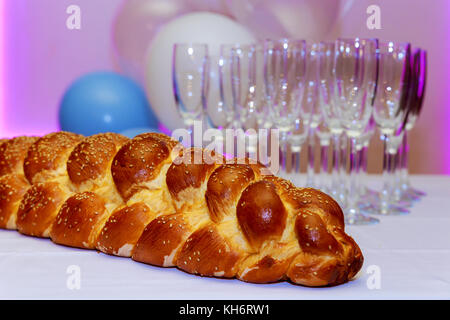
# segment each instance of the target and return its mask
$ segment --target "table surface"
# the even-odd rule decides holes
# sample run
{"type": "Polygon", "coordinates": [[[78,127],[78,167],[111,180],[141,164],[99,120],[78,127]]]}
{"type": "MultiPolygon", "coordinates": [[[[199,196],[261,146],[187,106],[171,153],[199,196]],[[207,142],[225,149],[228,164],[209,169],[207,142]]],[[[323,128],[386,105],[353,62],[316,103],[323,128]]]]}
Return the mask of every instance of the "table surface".
{"type": "MultiPolygon", "coordinates": [[[[0,299],[249,299],[253,300],[264,299],[450,299],[450,176],[419,175],[411,178],[413,185],[428,194],[412,208],[410,214],[405,216],[382,216],[380,224],[368,226],[348,226],[347,231],[359,244],[366,259],[362,269],[355,279],[343,285],[329,288],[310,288],[283,283],[261,285],[245,283],[237,280],[206,278],[190,275],[173,268],[161,268],[138,263],[126,258],[115,257],[93,251],[70,248],[53,244],[50,240],[27,237],[14,231],[0,230],[0,299]],[[80,273],[80,289],[69,289],[67,282],[71,280],[70,266],[78,266],[80,273]]],[[[380,177],[370,177],[369,184],[375,187],[380,184],[380,177]]]]}

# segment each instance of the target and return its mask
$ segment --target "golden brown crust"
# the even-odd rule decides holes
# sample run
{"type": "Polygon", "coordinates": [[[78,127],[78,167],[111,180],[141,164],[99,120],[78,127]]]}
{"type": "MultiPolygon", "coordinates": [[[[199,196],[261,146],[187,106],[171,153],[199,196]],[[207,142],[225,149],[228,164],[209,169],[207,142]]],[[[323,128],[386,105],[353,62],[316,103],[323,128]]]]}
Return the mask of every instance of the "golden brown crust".
{"type": "Polygon", "coordinates": [[[207,154],[204,154],[203,149],[192,148],[187,150],[180,155],[180,159],[175,159],[173,163],[170,166],[166,174],[166,183],[169,191],[173,198],[180,201],[179,193],[189,188],[199,188],[205,181],[205,180],[211,173],[215,167],[214,159],[208,160],[203,157],[207,154]]]}
{"type": "Polygon", "coordinates": [[[110,165],[118,149],[129,140],[129,139],[121,135],[113,133],[104,133],[88,137],[76,146],[71,153],[67,162],[67,171],[70,179],[74,184],[79,185],[89,180],[97,179],[109,171],[110,165]]]}
{"type": "Polygon", "coordinates": [[[255,173],[249,165],[243,164],[237,164],[233,165],[227,164],[218,167],[212,174],[208,180],[205,196],[208,207],[211,220],[217,223],[222,221],[223,217],[234,214],[236,204],[240,197],[242,192],[255,178],[255,173]]]}
{"type": "Polygon", "coordinates": [[[155,218],[155,213],[150,210],[144,203],[137,203],[130,206],[127,206],[113,213],[105,224],[96,241],[96,248],[101,251],[108,254],[130,257],[138,240],[147,224],[155,218]]]}
{"type": "Polygon", "coordinates": [[[328,195],[318,190],[311,188],[296,188],[290,181],[274,176],[266,176],[262,179],[274,183],[277,187],[279,193],[283,200],[297,210],[305,208],[320,208],[321,212],[326,223],[344,228],[344,216],[342,210],[336,201],[328,195]]]}
{"type": "Polygon", "coordinates": [[[338,238],[340,243],[347,253],[344,256],[347,261],[347,265],[345,266],[346,270],[346,278],[342,281],[345,282],[353,278],[359,271],[362,267],[364,260],[364,258],[360,248],[353,238],[348,235],[341,229],[335,228],[334,232],[338,238]]]}
{"type": "Polygon", "coordinates": [[[300,211],[295,220],[295,229],[299,245],[303,252],[319,255],[336,254],[342,253],[342,248],[334,236],[330,232],[322,220],[319,216],[306,209],[300,211]]]}
{"type": "Polygon", "coordinates": [[[300,188],[299,190],[304,192],[304,194],[307,194],[310,200],[308,207],[320,208],[322,212],[325,221],[329,224],[335,225],[343,228],[345,227],[344,220],[344,215],[342,210],[337,202],[333,198],[326,194],[316,189],[310,188],[300,188]]]}
{"type": "Polygon", "coordinates": [[[58,175],[58,168],[65,174],[66,164],[71,151],[83,138],[83,136],[76,134],[62,131],[60,132],[52,133],[40,138],[29,147],[24,163],[24,172],[26,177],[30,183],[44,182],[50,178],[58,175]]]}
{"type": "Polygon", "coordinates": [[[204,276],[230,278],[235,276],[236,272],[236,264],[242,255],[238,252],[233,250],[231,246],[227,243],[226,239],[221,236],[213,224],[209,224],[192,233],[185,242],[177,257],[176,263],[179,268],[187,272],[204,276]]]}
{"type": "Polygon", "coordinates": [[[23,137],[0,142],[0,228],[19,228],[20,232],[37,236],[50,236],[55,243],[82,248],[96,248],[108,254],[131,257],[137,261],[166,267],[175,266],[187,272],[211,277],[234,277],[247,282],[263,283],[287,280],[306,286],[324,286],[341,284],[355,276],[362,266],[363,257],[360,249],[353,239],[346,234],[342,210],[331,197],[315,189],[295,187],[292,183],[272,175],[264,175],[267,171],[264,166],[246,159],[232,159],[221,165],[223,158],[208,152],[203,162],[192,162],[196,155],[205,155],[202,149],[180,149],[177,142],[162,134],[147,133],[130,140],[116,134],[106,133],[85,138],[71,133],[58,132],[36,140],[23,137]]]}
{"type": "Polygon", "coordinates": [[[133,260],[149,264],[168,267],[175,265],[176,258],[176,254],[178,250],[192,231],[186,221],[182,214],[173,214],[158,217],[148,224],[145,228],[135,247],[132,257],[133,260]]]}
{"type": "Polygon", "coordinates": [[[49,237],[50,230],[56,216],[60,208],[68,194],[65,190],[60,187],[59,183],[55,182],[47,182],[33,185],[25,194],[22,199],[17,215],[17,228],[20,233],[32,236],[41,237],[49,237]]]}
{"type": "Polygon", "coordinates": [[[21,136],[8,140],[7,140],[0,144],[0,176],[8,174],[17,174],[22,175],[24,174],[23,167],[23,163],[28,151],[28,149],[36,140],[37,142],[38,137],[21,136]]]}
{"type": "Polygon", "coordinates": [[[97,236],[100,231],[107,214],[104,199],[91,192],[82,192],[68,198],[61,208],[53,224],[50,234],[52,241],[56,243],[74,247],[94,249],[97,236]]]}
{"type": "MultiPolygon", "coordinates": [[[[276,282],[284,279],[287,268],[288,269],[291,259],[283,260],[279,260],[272,257],[266,254],[262,259],[258,260],[253,265],[249,266],[242,272],[238,275],[238,278],[243,281],[255,283],[265,283],[276,282]]],[[[284,249],[281,246],[280,249],[284,249]]]]}
{"type": "Polygon", "coordinates": [[[0,228],[12,229],[16,229],[16,224],[17,214],[18,208],[23,197],[27,190],[30,186],[24,176],[20,175],[9,174],[4,176],[0,177],[0,228]]]}
{"type": "Polygon", "coordinates": [[[267,181],[262,180],[257,182],[252,183],[243,191],[236,208],[236,215],[243,232],[249,242],[255,249],[260,247],[263,242],[274,239],[278,239],[282,234],[285,228],[287,215],[286,210],[281,200],[276,191],[275,185],[267,181]]]}
{"type": "Polygon", "coordinates": [[[290,268],[287,273],[288,278],[295,283],[308,286],[331,286],[343,283],[349,280],[346,266],[342,262],[337,259],[323,259],[319,256],[313,255],[306,253],[300,253],[294,260],[290,268]]]}
{"type": "Polygon", "coordinates": [[[153,133],[147,133],[138,136],[124,144],[114,157],[111,170],[116,187],[123,198],[127,200],[137,191],[141,189],[143,183],[153,180],[157,177],[164,163],[170,159],[172,150],[178,143],[174,140],[169,139],[167,136],[153,133]]]}

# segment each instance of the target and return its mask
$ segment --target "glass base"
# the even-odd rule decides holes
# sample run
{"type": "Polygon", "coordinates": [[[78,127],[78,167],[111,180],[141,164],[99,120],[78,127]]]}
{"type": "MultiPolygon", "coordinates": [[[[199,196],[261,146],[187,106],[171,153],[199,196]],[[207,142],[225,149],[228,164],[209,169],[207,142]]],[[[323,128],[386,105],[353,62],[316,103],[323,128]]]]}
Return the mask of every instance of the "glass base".
{"type": "Polygon", "coordinates": [[[359,202],[360,206],[375,204],[377,204],[379,201],[379,196],[378,192],[377,192],[370,190],[369,192],[365,192],[364,194],[360,195],[359,200],[360,198],[359,202]]]}
{"type": "Polygon", "coordinates": [[[402,198],[404,199],[402,199],[398,201],[393,201],[397,207],[404,208],[409,208],[413,207],[414,203],[412,201],[402,198]]]}
{"type": "Polygon", "coordinates": [[[378,219],[370,217],[359,210],[359,208],[347,208],[344,212],[345,224],[348,225],[368,225],[378,223],[379,221],[378,219]]]}
{"type": "Polygon", "coordinates": [[[369,197],[378,197],[379,192],[371,189],[370,188],[366,188],[365,191],[365,195],[367,195],[369,197]]]}
{"type": "Polygon", "coordinates": [[[361,212],[362,212],[367,215],[374,214],[377,212],[377,209],[375,205],[374,204],[370,204],[364,203],[365,204],[360,203],[359,205],[361,212]]]}
{"type": "Polygon", "coordinates": [[[421,197],[415,194],[411,193],[403,192],[401,199],[401,201],[412,202],[412,203],[417,202],[421,200],[421,197]]]}
{"type": "Polygon", "coordinates": [[[382,209],[379,204],[380,204],[380,192],[374,192],[368,195],[361,197],[358,204],[361,211],[367,214],[388,215],[397,215],[408,214],[411,212],[407,209],[410,208],[414,205],[415,201],[420,200],[420,198],[408,196],[405,194],[397,201],[391,200],[392,204],[391,204],[386,208],[382,209]]]}
{"type": "Polygon", "coordinates": [[[364,214],[383,215],[387,216],[394,215],[405,215],[410,213],[411,212],[407,209],[396,205],[391,205],[387,208],[383,209],[381,207],[373,205],[368,205],[370,206],[364,206],[361,210],[364,214]]]}
{"type": "Polygon", "coordinates": [[[426,196],[426,193],[420,190],[410,187],[406,192],[408,194],[409,194],[421,197],[422,196],[426,196]]]}
{"type": "Polygon", "coordinates": [[[348,225],[370,225],[374,224],[379,223],[379,219],[373,218],[361,213],[356,213],[358,214],[345,214],[345,224],[348,225]]]}
{"type": "Polygon", "coordinates": [[[366,196],[362,196],[364,197],[360,197],[360,199],[358,203],[358,205],[360,208],[364,208],[372,206],[376,206],[378,202],[375,198],[366,196]]]}

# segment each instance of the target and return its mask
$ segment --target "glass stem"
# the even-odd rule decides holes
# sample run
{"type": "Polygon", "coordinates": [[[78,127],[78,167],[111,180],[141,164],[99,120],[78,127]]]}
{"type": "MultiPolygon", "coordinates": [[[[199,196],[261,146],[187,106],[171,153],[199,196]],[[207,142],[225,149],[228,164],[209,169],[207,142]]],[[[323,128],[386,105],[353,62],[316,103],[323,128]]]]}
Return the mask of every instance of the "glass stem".
{"type": "Polygon", "coordinates": [[[314,167],[315,169],[314,163],[315,139],[314,133],[314,129],[310,128],[308,139],[308,156],[307,177],[307,187],[314,187],[314,167]]]}
{"type": "Polygon", "coordinates": [[[340,189],[341,191],[340,172],[341,168],[340,161],[340,148],[341,150],[340,141],[340,134],[333,134],[332,139],[332,161],[331,184],[331,193],[336,201],[340,202],[340,189]]]}
{"type": "Polygon", "coordinates": [[[395,155],[391,155],[393,156],[393,166],[392,170],[393,180],[393,197],[394,201],[398,202],[401,201],[402,196],[401,181],[401,173],[400,173],[402,153],[402,148],[399,148],[399,149],[395,155]]]}
{"type": "Polygon", "coordinates": [[[409,181],[409,175],[408,168],[409,156],[408,158],[409,151],[408,138],[407,140],[408,131],[405,130],[402,143],[401,150],[402,150],[401,167],[400,171],[401,177],[401,186],[403,190],[408,190],[410,186],[409,181]]]}
{"type": "Polygon", "coordinates": [[[348,187],[347,206],[347,211],[350,215],[358,213],[358,208],[357,204],[359,199],[358,195],[359,195],[357,178],[358,170],[358,160],[357,141],[356,137],[349,138],[350,142],[349,163],[348,187]]]}
{"type": "Polygon", "coordinates": [[[364,144],[360,152],[360,175],[361,183],[360,185],[361,189],[360,193],[363,195],[367,195],[367,177],[368,179],[367,170],[367,164],[368,148],[364,144]]]}
{"type": "Polygon", "coordinates": [[[320,187],[322,191],[327,192],[328,190],[328,158],[329,146],[329,142],[324,142],[322,143],[321,144],[321,154],[320,152],[321,160],[321,170],[320,177],[321,175],[320,187]]]}
{"type": "Polygon", "coordinates": [[[246,132],[245,136],[246,144],[245,142],[246,150],[246,157],[249,158],[253,159],[257,159],[258,138],[257,134],[249,133],[248,135],[246,132]]]}
{"type": "Polygon", "coordinates": [[[194,124],[192,123],[188,123],[186,124],[185,125],[187,130],[189,134],[190,140],[191,141],[183,141],[183,146],[188,147],[192,147],[194,144],[194,124]]]}
{"type": "Polygon", "coordinates": [[[361,185],[361,152],[362,148],[359,141],[357,140],[355,148],[356,148],[356,163],[354,167],[355,173],[356,178],[355,178],[356,188],[358,195],[358,199],[361,193],[360,187],[361,185]]]}
{"type": "Polygon", "coordinates": [[[393,162],[392,156],[389,152],[388,143],[389,143],[389,139],[388,135],[384,135],[384,147],[383,170],[383,184],[382,189],[380,193],[380,214],[387,214],[389,213],[392,188],[392,168],[393,162]]]}
{"type": "Polygon", "coordinates": [[[348,156],[348,138],[346,134],[343,134],[341,139],[340,162],[341,169],[340,170],[340,203],[345,207],[346,205],[348,189],[349,188],[348,184],[348,180],[347,167],[349,163],[350,158],[348,156]]]}
{"type": "Polygon", "coordinates": [[[288,145],[288,135],[286,131],[282,130],[281,129],[279,133],[280,135],[280,169],[285,173],[287,169],[287,159],[288,149],[287,151],[288,145]]]}
{"type": "Polygon", "coordinates": [[[298,147],[295,149],[297,150],[292,152],[292,168],[293,172],[298,173],[299,173],[301,168],[300,167],[300,163],[301,149],[302,148],[298,147]]]}

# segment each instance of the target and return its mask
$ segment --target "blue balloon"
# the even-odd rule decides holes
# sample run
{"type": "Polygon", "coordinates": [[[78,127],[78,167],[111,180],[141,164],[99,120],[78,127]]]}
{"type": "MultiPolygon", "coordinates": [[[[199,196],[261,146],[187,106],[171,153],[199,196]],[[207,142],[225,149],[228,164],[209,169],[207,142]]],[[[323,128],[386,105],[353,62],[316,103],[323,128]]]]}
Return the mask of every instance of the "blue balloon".
{"type": "Polygon", "coordinates": [[[140,134],[144,133],[153,132],[157,133],[161,133],[161,131],[157,128],[143,127],[139,127],[141,128],[134,128],[128,129],[119,133],[131,139],[140,134]]]}
{"type": "Polygon", "coordinates": [[[146,127],[157,127],[158,123],[157,118],[151,110],[143,89],[132,80],[128,78],[113,72],[94,72],[81,77],[74,82],[66,91],[61,102],[59,112],[59,120],[61,129],[65,131],[69,131],[85,135],[90,135],[103,132],[114,132],[119,133],[129,128],[146,127]]]}

